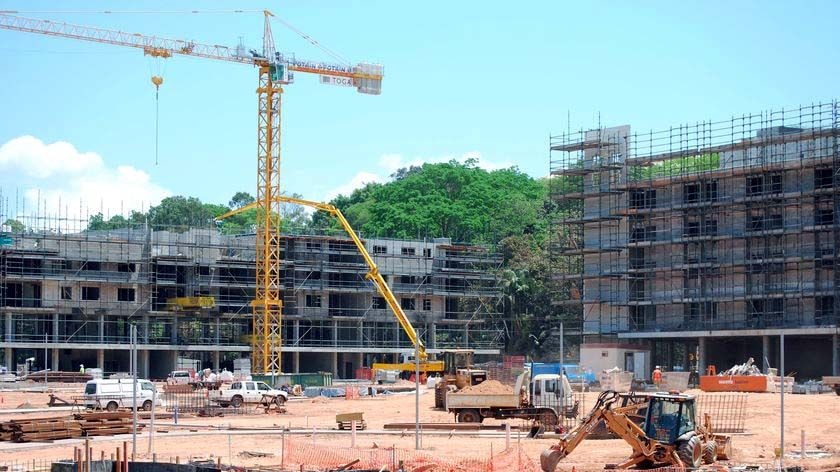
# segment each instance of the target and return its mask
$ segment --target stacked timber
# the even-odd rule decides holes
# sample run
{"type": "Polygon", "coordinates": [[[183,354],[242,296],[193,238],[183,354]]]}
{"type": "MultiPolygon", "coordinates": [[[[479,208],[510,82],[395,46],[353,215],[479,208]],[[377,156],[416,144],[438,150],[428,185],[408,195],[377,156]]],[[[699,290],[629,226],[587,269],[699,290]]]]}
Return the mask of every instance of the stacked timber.
{"type": "Polygon", "coordinates": [[[23,380],[29,380],[37,382],[43,382],[46,380],[50,382],[67,383],[84,383],[94,378],[91,374],[76,372],[54,371],[45,372],[43,371],[36,371],[38,372],[33,372],[23,377],[23,380]]]}
{"type": "Polygon", "coordinates": [[[67,418],[40,418],[42,419],[20,420],[13,420],[6,422],[0,423],[0,440],[23,442],[38,441],[47,441],[59,439],[64,439],[80,437],[84,434],[81,425],[78,421],[67,418]]]}
{"type": "MultiPolygon", "coordinates": [[[[132,412],[97,412],[93,413],[85,413],[73,415],[80,424],[85,436],[107,436],[121,434],[127,434],[132,432],[132,412]]],[[[142,425],[138,424],[138,429],[142,429],[142,425]]]]}
{"type": "MultiPolygon", "coordinates": [[[[76,438],[84,436],[106,436],[132,433],[132,418],[130,412],[103,412],[101,413],[87,413],[77,414],[70,417],[57,417],[21,420],[13,420],[0,423],[0,441],[15,441],[19,442],[42,441],[76,438]]],[[[138,429],[143,428],[138,423],[138,429]]]]}

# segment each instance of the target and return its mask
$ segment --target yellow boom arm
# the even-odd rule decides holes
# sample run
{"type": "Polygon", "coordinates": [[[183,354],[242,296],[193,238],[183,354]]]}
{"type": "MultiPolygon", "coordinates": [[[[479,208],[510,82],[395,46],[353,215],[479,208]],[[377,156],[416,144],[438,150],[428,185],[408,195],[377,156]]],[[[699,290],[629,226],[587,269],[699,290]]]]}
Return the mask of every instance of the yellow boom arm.
{"type": "MultiPolygon", "coordinates": [[[[346,233],[350,236],[369,268],[366,278],[375,284],[380,295],[384,298],[413,345],[417,346],[418,354],[421,361],[427,360],[428,356],[424,345],[417,332],[404,312],[384,278],[380,273],[376,264],[352,227],[338,208],[330,204],[306,200],[285,196],[278,196],[274,198],[279,202],[302,205],[328,213],[337,219],[346,233]]],[[[219,216],[216,220],[221,220],[245,211],[261,207],[257,201],[219,216]]]]}

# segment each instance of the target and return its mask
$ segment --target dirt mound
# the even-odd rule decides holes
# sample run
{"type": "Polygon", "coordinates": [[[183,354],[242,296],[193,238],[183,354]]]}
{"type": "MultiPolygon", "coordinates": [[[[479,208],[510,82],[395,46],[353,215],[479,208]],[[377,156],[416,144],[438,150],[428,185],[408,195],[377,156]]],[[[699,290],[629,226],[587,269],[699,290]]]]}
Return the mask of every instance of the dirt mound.
{"type": "Polygon", "coordinates": [[[477,385],[470,386],[463,389],[456,393],[483,394],[510,394],[514,392],[511,386],[507,386],[496,380],[487,380],[477,385]]]}

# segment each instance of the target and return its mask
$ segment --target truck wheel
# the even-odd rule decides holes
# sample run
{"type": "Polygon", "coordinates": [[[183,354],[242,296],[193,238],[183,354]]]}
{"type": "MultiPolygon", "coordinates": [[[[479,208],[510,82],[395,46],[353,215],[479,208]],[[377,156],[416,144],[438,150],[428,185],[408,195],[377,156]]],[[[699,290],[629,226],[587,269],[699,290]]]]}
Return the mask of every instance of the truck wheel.
{"type": "Polygon", "coordinates": [[[482,419],[481,415],[476,410],[470,409],[466,409],[468,410],[463,410],[458,413],[457,417],[458,423],[481,423],[482,419]]]}
{"type": "Polygon", "coordinates": [[[145,411],[151,411],[152,409],[152,402],[151,400],[147,400],[143,403],[142,408],[145,411]]]}
{"type": "Polygon", "coordinates": [[[106,410],[110,412],[112,412],[117,411],[118,407],[118,404],[114,401],[110,401],[106,406],[106,410]]]}
{"type": "Polygon", "coordinates": [[[236,408],[240,407],[243,403],[243,399],[241,396],[237,395],[233,397],[231,401],[231,405],[235,408],[236,408]]]}
{"type": "Polygon", "coordinates": [[[677,455],[683,463],[684,467],[688,469],[695,469],[700,467],[702,460],[702,441],[700,437],[696,435],[685,441],[680,442],[677,447],[677,455]]]}
{"type": "Polygon", "coordinates": [[[705,464],[711,464],[717,461],[717,446],[715,440],[710,440],[703,446],[702,459],[705,464]]]}
{"type": "Polygon", "coordinates": [[[285,404],[286,400],[282,395],[278,395],[275,399],[274,401],[277,406],[282,406],[285,404]]]}

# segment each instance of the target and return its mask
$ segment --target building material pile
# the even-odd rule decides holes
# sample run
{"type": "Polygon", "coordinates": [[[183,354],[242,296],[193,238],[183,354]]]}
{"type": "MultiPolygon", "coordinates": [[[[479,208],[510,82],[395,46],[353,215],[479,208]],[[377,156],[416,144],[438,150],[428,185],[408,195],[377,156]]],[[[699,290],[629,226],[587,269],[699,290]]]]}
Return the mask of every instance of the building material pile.
{"type": "Polygon", "coordinates": [[[36,371],[28,374],[21,379],[38,382],[42,382],[46,380],[50,382],[69,383],[84,383],[94,378],[91,374],[77,372],[55,371],[36,371]]]}
{"type": "Polygon", "coordinates": [[[759,368],[754,365],[754,360],[751,356],[746,363],[742,364],[737,364],[729,369],[718,374],[720,376],[758,376],[763,375],[759,369],[759,368]]]}
{"type": "MultiPolygon", "coordinates": [[[[45,441],[74,438],[85,436],[106,436],[131,433],[132,427],[132,418],[130,412],[105,412],[101,413],[88,413],[76,414],[71,417],[58,417],[8,421],[0,423],[0,441],[14,441],[18,442],[45,441]]],[[[138,429],[143,428],[139,424],[138,429]]]]}

